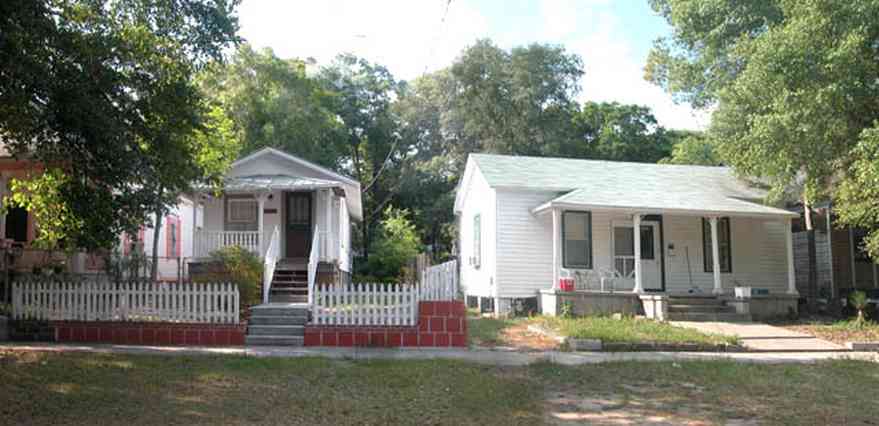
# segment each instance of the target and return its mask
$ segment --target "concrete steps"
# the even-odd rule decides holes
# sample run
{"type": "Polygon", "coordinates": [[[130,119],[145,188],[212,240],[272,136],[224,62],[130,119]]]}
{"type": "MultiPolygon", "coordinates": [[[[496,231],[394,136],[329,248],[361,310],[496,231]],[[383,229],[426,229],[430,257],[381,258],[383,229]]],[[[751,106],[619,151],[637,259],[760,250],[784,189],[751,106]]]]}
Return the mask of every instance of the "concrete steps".
{"type": "Polygon", "coordinates": [[[252,308],[245,341],[247,345],[297,346],[302,346],[304,338],[304,327],[308,320],[309,310],[307,305],[299,303],[270,303],[257,306],[252,308]]]}
{"type": "Polygon", "coordinates": [[[738,314],[733,306],[727,306],[724,301],[714,296],[701,296],[688,295],[684,296],[669,296],[668,319],[672,321],[720,322],[750,322],[751,318],[749,314],[738,314]]]}

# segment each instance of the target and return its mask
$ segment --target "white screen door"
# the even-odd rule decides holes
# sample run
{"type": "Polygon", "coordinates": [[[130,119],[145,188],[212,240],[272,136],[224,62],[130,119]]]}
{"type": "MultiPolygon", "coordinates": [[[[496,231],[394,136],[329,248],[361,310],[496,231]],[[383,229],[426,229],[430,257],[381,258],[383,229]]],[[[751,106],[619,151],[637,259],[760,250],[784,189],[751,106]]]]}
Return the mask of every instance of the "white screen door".
{"type": "MultiPolygon", "coordinates": [[[[645,290],[662,290],[661,276],[660,253],[661,248],[659,238],[659,223],[652,221],[641,221],[641,258],[642,284],[645,290]]],[[[613,257],[614,270],[622,276],[622,285],[617,287],[628,287],[634,288],[634,230],[632,222],[614,222],[612,235],[613,257]]]]}

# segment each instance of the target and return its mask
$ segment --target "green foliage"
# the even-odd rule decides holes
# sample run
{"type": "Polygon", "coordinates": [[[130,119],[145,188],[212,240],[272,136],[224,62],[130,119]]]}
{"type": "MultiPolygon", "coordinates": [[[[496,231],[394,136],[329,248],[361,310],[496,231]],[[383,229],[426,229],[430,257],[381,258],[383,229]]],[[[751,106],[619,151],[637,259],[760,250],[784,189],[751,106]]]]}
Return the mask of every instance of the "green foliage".
{"type": "Polygon", "coordinates": [[[378,281],[383,282],[391,282],[400,280],[404,275],[404,268],[419,252],[421,245],[415,228],[410,219],[408,210],[389,208],[385,210],[378,238],[375,244],[374,251],[368,260],[368,270],[370,275],[378,281]]]}
{"type": "Polygon", "coordinates": [[[41,223],[48,241],[65,238],[68,244],[91,249],[114,245],[121,231],[134,232],[148,216],[206,173],[198,159],[201,147],[194,134],[209,131],[211,118],[193,77],[208,61],[221,59],[223,50],[237,41],[237,20],[233,14],[239,0],[174,0],[158,2],[150,0],[105,0],[87,1],[61,0],[13,0],[0,3],[0,32],[3,36],[0,51],[4,66],[0,87],[0,136],[11,152],[60,169],[66,178],[57,183],[57,198],[69,219],[51,231],[54,222],[41,223]]]}
{"type": "Polygon", "coordinates": [[[671,155],[659,161],[660,163],[667,164],[693,165],[716,166],[720,166],[724,164],[720,157],[715,145],[715,142],[701,134],[697,133],[683,135],[673,146],[671,155]]]}
{"type": "Polygon", "coordinates": [[[650,162],[654,163],[671,154],[673,136],[658,124],[656,119],[647,107],[635,105],[623,105],[616,103],[604,103],[586,102],[573,118],[573,123],[578,137],[566,142],[558,148],[559,152],[550,152],[548,154],[567,157],[586,158],[619,161],[650,162]]]}
{"type": "Polygon", "coordinates": [[[332,107],[332,93],[325,90],[317,79],[308,77],[306,73],[307,63],[297,59],[280,59],[270,49],[254,50],[249,44],[242,44],[226,64],[214,64],[200,75],[199,82],[202,91],[225,110],[240,133],[245,154],[266,147],[274,147],[333,169],[339,169],[345,162],[345,140],[342,128],[332,107]]]}
{"type": "Polygon", "coordinates": [[[864,311],[868,304],[868,299],[866,293],[862,291],[853,291],[849,296],[848,301],[857,312],[857,320],[856,320],[858,324],[863,324],[865,321],[864,311]]]}
{"type": "Polygon", "coordinates": [[[721,157],[743,175],[761,178],[771,186],[773,199],[782,199],[790,187],[802,187],[795,196],[808,206],[825,196],[834,175],[846,162],[863,129],[879,117],[879,105],[874,101],[879,94],[876,76],[879,72],[879,62],[874,60],[879,50],[875,41],[879,33],[879,1],[841,2],[829,0],[802,1],[766,0],[737,1],[711,0],[696,2],[681,0],[652,0],[652,5],[675,28],[671,40],[659,40],[650,55],[646,69],[647,78],[683,99],[692,101],[695,106],[715,106],[709,134],[715,140],[721,157]]]}
{"type": "Polygon", "coordinates": [[[572,301],[564,301],[561,306],[560,313],[560,318],[574,318],[574,306],[572,301]]]}
{"type": "Polygon", "coordinates": [[[864,240],[864,247],[856,248],[868,251],[872,259],[879,259],[879,121],[873,127],[864,131],[858,144],[853,153],[854,160],[850,165],[835,197],[837,213],[841,222],[871,230],[864,240]]]}
{"type": "Polygon", "coordinates": [[[4,210],[13,207],[20,207],[26,209],[40,226],[36,227],[36,237],[33,243],[36,247],[47,250],[64,249],[72,249],[71,240],[66,238],[69,235],[77,235],[83,227],[83,221],[73,213],[65,203],[61,192],[64,185],[69,181],[69,177],[59,168],[50,168],[43,173],[35,172],[23,179],[13,178],[10,182],[11,194],[6,196],[3,204],[4,210]]]}
{"type": "Polygon", "coordinates": [[[121,282],[129,278],[138,278],[151,269],[153,264],[149,257],[139,248],[134,247],[127,256],[119,252],[118,248],[114,247],[112,250],[108,251],[104,257],[104,271],[112,282],[121,282]]]}
{"type": "Polygon", "coordinates": [[[240,298],[241,311],[244,312],[244,308],[262,303],[262,284],[263,264],[261,259],[242,247],[236,246],[228,246],[210,253],[211,260],[222,265],[225,273],[203,276],[198,281],[205,282],[224,282],[231,278],[232,282],[238,286],[240,298]]]}
{"type": "Polygon", "coordinates": [[[450,119],[456,122],[455,130],[464,133],[466,139],[478,141],[480,151],[524,155],[547,155],[546,150],[561,145],[572,137],[573,131],[570,120],[577,107],[575,99],[580,89],[579,80],[583,73],[582,59],[577,55],[568,53],[560,46],[534,44],[505,51],[484,38],[466,49],[450,68],[453,84],[450,119]]]}

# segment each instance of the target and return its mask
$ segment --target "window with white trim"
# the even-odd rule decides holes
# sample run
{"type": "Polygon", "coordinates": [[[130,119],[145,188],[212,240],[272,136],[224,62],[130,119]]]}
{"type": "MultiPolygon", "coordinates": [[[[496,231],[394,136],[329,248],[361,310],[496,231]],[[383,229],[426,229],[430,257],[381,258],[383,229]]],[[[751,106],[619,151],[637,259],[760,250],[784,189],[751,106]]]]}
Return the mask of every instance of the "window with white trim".
{"type": "Polygon", "coordinates": [[[233,231],[255,231],[258,227],[258,203],[255,199],[249,198],[228,198],[226,208],[226,230],[233,231]]]}
{"type": "Polygon", "coordinates": [[[478,214],[473,217],[473,252],[472,263],[475,268],[479,268],[481,265],[481,215],[478,214]]]}
{"type": "Polygon", "coordinates": [[[592,269],[592,244],[591,213],[583,211],[565,211],[562,215],[563,263],[564,268],[581,269],[592,269]]]}

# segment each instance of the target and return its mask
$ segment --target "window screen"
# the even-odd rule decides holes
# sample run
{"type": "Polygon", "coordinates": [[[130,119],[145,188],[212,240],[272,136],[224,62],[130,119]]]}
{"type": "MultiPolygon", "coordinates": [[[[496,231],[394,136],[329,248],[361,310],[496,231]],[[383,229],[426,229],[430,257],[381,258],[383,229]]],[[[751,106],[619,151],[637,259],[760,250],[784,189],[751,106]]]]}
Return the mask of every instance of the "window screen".
{"type": "Polygon", "coordinates": [[[592,264],[591,215],[589,212],[578,212],[568,211],[563,213],[562,227],[563,235],[563,266],[567,268],[592,269],[592,264]]]}

